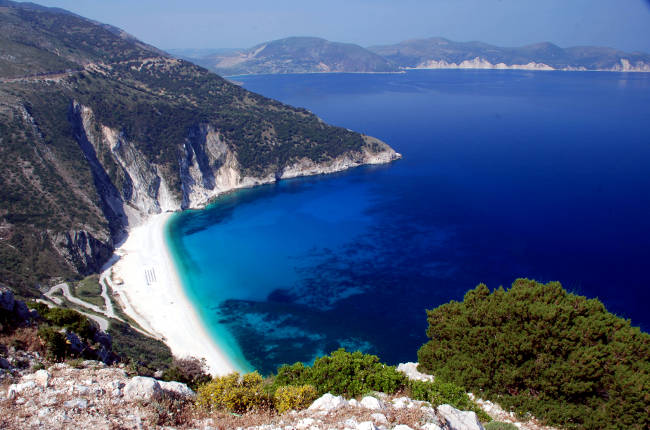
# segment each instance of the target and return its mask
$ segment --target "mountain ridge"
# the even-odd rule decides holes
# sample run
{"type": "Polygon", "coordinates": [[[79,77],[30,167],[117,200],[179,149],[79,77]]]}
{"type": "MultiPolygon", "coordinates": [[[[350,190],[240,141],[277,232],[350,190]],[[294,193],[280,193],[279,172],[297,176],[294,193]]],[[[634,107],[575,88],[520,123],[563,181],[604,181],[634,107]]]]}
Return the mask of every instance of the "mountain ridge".
{"type": "Polygon", "coordinates": [[[98,272],[130,229],[154,213],[201,206],[218,195],[232,189],[276,181],[280,178],[334,171],[369,163],[389,162],[400,156],[379,140],[338,127],[329,126],[306,109],[295,108],[245,90],[196,65],[172,57],[120,31],[73,14],[3,1],[0,11],[0,155],[4,161],[0,183],[0,280],[26,296],[39,296],[41,285],[98,272]]]}
{"type": "Polygon", "coordinates": [[[312,37],[290,37],[260,44],[248,49],[233,50],[207,56],[190,50],[175,50],[176,54],[223,75],[336,72],[341,73],[363,73],[396,72],[409,69],[517,69],[538,70],[650,72],[650,54],[639,52],[624,52],[613,48],[593,46],[577,46],[562,48],[550,42],[542,42],[516,47],[501,47],[478,41],[456,42],[440,37],[407,40],[393,45],[380,45],[363,48],[357,45],[345,44],[312,37]],[[355,52],[347,52],[347,61],[337,63],[330,57],[320,54],[318,46],[326,42],[342,46],[354,46],[355,52]],[[368,53],[376,54],[386,62],[380,63],[368,62],[368,53]],[[269,45],[283,45],[283,50],[267,50],[269,45]],[[363,53],[363,59],[355,63],[354,56],[363,53]],[[309,61],[305,64],[305,50],[309,61]],[[311,44],[311,48],[304,47],[311,44]]]}
{"type": "Polygon", "coordinates": [[[263,74],[276,73],[319,73],[328,72],[383,73],[400,71],[395,64],[357,45],[349,43],[332,42],[325,39],[314,37],[290,37],[262,43],[251,48],[233,51],[229,53],[211,55],[196,59],[198,64],[204,66],[217,73],[227,75],[263,74]]]}

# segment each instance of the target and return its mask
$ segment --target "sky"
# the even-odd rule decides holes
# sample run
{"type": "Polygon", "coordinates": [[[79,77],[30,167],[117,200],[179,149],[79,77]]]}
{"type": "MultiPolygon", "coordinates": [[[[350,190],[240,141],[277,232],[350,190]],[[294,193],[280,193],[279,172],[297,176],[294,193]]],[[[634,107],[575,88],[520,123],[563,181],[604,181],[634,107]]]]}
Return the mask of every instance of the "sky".
{"type": "Polygon", "coordinates": [[[163,49],[184,48],[247,48],[262,42],[290,36],[318,36],[334,41],[355,43],[364,46],[395,43],[412,38],[443,37],[456,41],[480,41],[501,46],[515,46],[546,41],[562,46],[589,45],[609,46],[628,51],[650,52],[650,0],[325,0],[182,0],[32,0],[40,5],[60,7],[89,18],[117,26],[146,42],[163,49]]]}

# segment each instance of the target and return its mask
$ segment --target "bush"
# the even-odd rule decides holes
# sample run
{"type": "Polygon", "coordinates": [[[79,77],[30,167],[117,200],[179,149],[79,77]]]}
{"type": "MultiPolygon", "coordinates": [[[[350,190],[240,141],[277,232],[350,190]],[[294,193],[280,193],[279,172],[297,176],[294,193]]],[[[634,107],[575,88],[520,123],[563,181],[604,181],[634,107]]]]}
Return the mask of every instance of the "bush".
{"type": "Polygon", "coordinates": [[[258,371],[241,376],[237,372],[224,376],[215,378],[211,381],[200,386],[197,393],[197,404],[201,407],[211,410],[221,409],[238,413],[242,413],[255,410],[268,409],[272,406],[270,396],[265,392],[264,381],[258,371]]]}
{"type": "Polygon", "coordinates": [[[492,421],[494,422],[487,423],[484,427],[485,430],[518,430],[519,428],[513,424],[511,423],[492,421]]]}
{"type": "Polygon", "coordinates": [[[320,395],[330,392],[335,395],[343,395],[349,398],[359,396],[374,391],[378,391],[386,393],[394,393],[406,387],[406,377],[394,367],[380,363],[377,356],[362,353],[358,351],[352,353],[339,349],[330,355],[318,358],[311,367],[307,367],[300,363],[279,367],[274,386],[293,385],[313,385],[320,395]]]}
{"type": "Polygon", "coordinates": [[[191,357],[193,358],[174,359],[171,367],[165,370],[163,373],[162,379],[166,381],[176,381],[184,383],[194,390],[198,389],[199,386],[208,382],[211,380],[211,376],[206,373],[206,367],[205,360],[201,360],[191,357]]]}
{"type": "Polygon", "coordinates": [[[460,410],[470,410],[476,412],[480,420],[484,422],[492,420],[476,403],[471,400],[464,389],[453,383],[445,382],[440,382],[437,379],[431,382],[426,381],[409,381],[410,394],[413,399],[429,402],[434,407],[444,404],[448,404],[460,410]]]}
{"type": "Polygon", "coordinates": [[[307,408],[319,396],[313,385],[303,385],[301,386],[286,386],[280,387],[275,391],[274,398],[275,407],[280,414],[290,410],[299,410],[307,408]]]}
{"type": "Polygon", "coordinates": [[[650,429],[650,336],[631,326],[629,322],[608,312],[600,301],[567,293],[558,282],[542,284],[526,279],[518,279],[507,292],[502,287],[491,293],[484,284],[466,294],[462,303],[453,301],[428,312],[428,335],[431,340],[418,351],[420,370],[435,374],[437,379],[454,383],[515,410],[520,414],[531,413],[549,424],[574,429],[594,429],[607,428],[650,429]]]}
{"type": "Polygon", "coordinates": [[[41,326],[38,330],[38,336],[45,342],[46,352],[49,358],[59,361],[65,359],[67,350],[66,336],[57,330],[49,326],[41,326]]]}
{"type": "Polygon", "coordinates": [[[37,311],[40,317],[48,323],[53,326],[64,328],[75,333],[82,338],[92,340],[93,336],[97,329],[89,320],[86,316],[74,310],[54,307],[50,308],[43,303],[37,302],[28,302],[28,307],[37,311]]]}

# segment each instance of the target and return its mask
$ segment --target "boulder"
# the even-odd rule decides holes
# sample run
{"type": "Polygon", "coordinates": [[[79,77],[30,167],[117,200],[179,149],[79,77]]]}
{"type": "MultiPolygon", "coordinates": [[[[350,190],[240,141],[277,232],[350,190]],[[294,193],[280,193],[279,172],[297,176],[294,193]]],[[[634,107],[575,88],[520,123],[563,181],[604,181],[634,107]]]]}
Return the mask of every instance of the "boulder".
{"type": "Polygon", "coordinates": [[[417,370],[418,363],[410,362],[405,363],[401,363],[397,366],[397,370],[405,374],[409,379],[414,380],[421,381],[425,381],[425,382],[434,380],[434,376],[422,373],[417,370]]]}
{"type": "Polygon", "coordinates": [[[327,412],[339,409],[343,407],[348,406],[348,402],[341,396],[333,396],[332,394],[328,393],[318,399],[314,401],[308,410],[317,411],[323,411],[327,412]]]}
{"type": "Polygon", "coordinates": [[[11,367],[11,366],[10,362],[6,359],[2,357],[0,357],[0,369],[10,369],[11,367]]]}
{"type": "Polygon", "coordinates": [[[66,342],[67,342],[71,351],[77,354],[79,354],[84,351],[85,347],[83,343],[76,333],[70,331],[66,331],[65,334],[66,338],[66,342]]]}
{"type": "Polygon", "coordinates": [[[47,387],[49,383],[51,375],[50,374],[47,370],[41,369],[34,373],[33,380],[42,387],[47,387]]]}
{"type": "Polygon", "coordinates": [[[394,427],[393,430],[413,430],[412,428],[406,425],[401,424],[394,427]]]}
{"type": "Polygon", "coordinates": [[[186,399],[191,399],[197,396],[195,392],[186,385],[186,384],[174,381],[169,382],[165,381],[158,381],[159,384],[162,390],[170,394],[175,397],[186,399]]]}
{"type": "Polygon", "coordinates": [[[15,301],[14,295],[12,291],[8,288],[0,285],[0,308],[6,311],[13,312],[15,301]]]}
{"type": "Polygon", "coordinates": [[[148,401],[158,399],[162,396],[162,390],[159,382],[152,378],[137,376],[131,379],[125,386],[123,392],[124,398],[129,401],[138,401],[136,400],[148,401]]]}
{"type": "Polygon", "coordinates": [[[14,303],[14,307],[13,311],[17,316],[20,320],[29,320],[32,316],[29,309],[26,304],[22,301],[16,300],[14,303]]]}
{"type": "Polygon", "coordinates": [[[450,430],[484,430],[484,429],[477,417],[476,413],[469,411],[461,411],[447,404],[442,404],[437,409],[438,412],[446,422],[450,430]]]}
{"type": "Polygon", "coordinates": [[[374,410],[381,410],[385,407],[384,406],[382,402],[376,398],[371,396],[364,396],[360,402],[360,406],[367,409],[374,410]]]}

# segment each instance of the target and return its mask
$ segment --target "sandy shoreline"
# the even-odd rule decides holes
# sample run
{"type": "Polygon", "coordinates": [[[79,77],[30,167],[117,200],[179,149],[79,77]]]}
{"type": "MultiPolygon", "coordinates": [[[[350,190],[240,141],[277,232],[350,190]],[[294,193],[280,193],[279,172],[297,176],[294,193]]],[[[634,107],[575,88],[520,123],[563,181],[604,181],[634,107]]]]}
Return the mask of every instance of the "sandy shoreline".
{"type": "Polygon", "coordinates": [[[120,258],[105,272],[114,294],[122,306],[126,314],[133,319],[144,329],[165,342],[177,358],[191,356],[205,359],[211,374],[223,375],[238,369],[213,340],[184,291],[166,243],[164,229],[171,212],[151,216],[144,224],[130,230],[127,241],[114,252],[120,258]]]}

